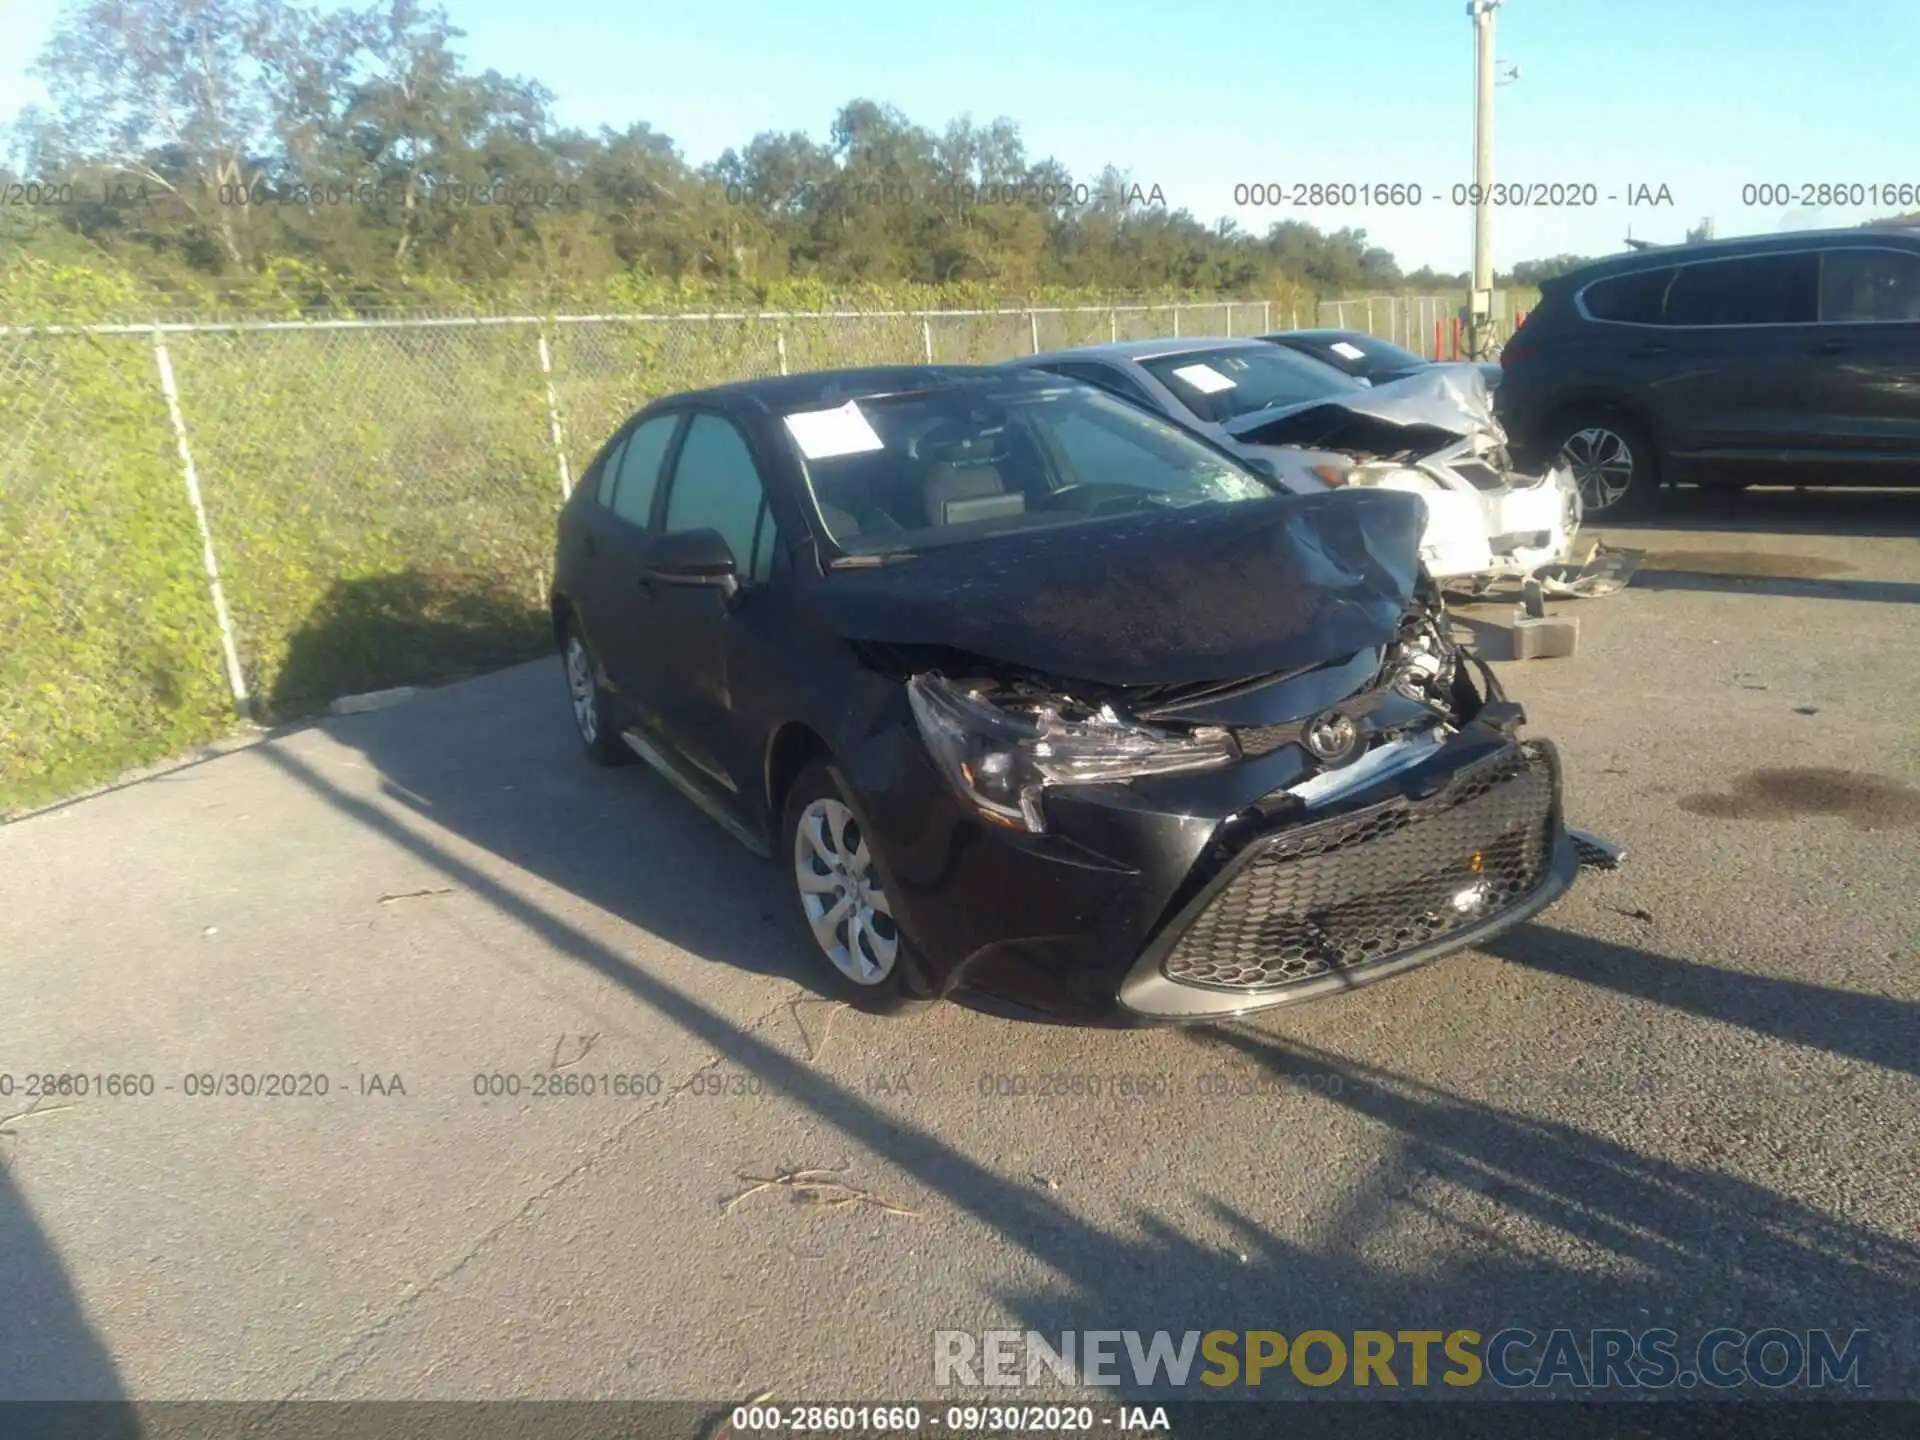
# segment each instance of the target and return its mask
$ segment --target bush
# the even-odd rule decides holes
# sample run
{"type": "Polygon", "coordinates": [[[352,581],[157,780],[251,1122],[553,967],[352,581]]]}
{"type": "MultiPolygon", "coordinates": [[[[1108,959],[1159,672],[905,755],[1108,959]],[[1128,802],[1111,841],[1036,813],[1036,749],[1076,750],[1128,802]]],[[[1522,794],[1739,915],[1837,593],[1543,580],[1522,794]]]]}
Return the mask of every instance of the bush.
{"type": "MultiPolygon", "coordinates": [[[[149,344],[140,337],[0,337],[0,813],[35,804],[215,737],[234,720],[194,524],[149,344]]],[[[42,274],[31,297],[78,312],[101,297],[87,278],[42,274]]]]}

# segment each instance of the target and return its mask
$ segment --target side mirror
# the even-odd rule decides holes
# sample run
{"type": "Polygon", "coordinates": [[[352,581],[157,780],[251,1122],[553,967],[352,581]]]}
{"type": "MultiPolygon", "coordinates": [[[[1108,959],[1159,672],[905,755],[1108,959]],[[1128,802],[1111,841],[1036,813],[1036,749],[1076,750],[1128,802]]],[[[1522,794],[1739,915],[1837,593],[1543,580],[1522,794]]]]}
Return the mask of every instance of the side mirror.
{"type": "Polygon", "coordinates": [[[728,600],[738,590],[737,561],[726,539],[718,530],[708,528],[669,534],[656,539],[647,570],[647,579],[662,583],[718,588],[728,600]]]}
{"type": "Polygon", "coordinates": [[[1276,463],[1269,457],[1257,455],[1243,456],[1244,461],[1248,466],[1272,479],[1277,480],[1281,478],[1279,469],[1276,463]]]}

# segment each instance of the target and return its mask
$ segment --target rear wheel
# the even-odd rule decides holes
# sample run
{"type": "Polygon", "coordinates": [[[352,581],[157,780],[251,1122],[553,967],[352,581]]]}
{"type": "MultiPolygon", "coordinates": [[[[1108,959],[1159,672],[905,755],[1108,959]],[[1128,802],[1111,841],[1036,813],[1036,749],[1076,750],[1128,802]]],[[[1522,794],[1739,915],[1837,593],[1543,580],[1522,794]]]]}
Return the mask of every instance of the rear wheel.
{"type": "Polygon", "coordinates": [[[1555,430],[1558,441],[1550,452],[1572,471],[1579,492],[1584,520],[1621,518],[1646,512],[1660,483],[1653,446],[1637,426],[1610,413],[1572,413],[1555,430]]]}
{"type": "Polygon", "coordinates": [[[797,776],[785,800],[782,831],[793,893],[827,989],[836,997],[870,1013],[889,1013],[906,1007],[909,998],[904,988],[906,941],[894,920],[894,908],[869,844],[841,788],[826,764],[815,760],[797,776]]]}
{"type": "Polygon", "coordinates": [[[563,632],[562,655],[570,702],[577,731],[589,759],[603,767],[630,763],[635,757],[618,732],[616,716],[610,699],[598,683],[596,667],[577,625],[569,620],[563,632]]]}

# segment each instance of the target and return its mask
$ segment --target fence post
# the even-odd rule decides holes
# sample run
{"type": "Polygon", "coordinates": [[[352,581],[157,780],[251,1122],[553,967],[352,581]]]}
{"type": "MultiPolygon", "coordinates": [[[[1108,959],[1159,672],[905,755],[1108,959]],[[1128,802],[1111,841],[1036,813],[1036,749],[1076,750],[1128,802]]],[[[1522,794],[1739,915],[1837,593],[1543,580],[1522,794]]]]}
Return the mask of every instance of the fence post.
{"type": "Polygon", "coordinates": [[[1109,314],[1110,322],[1110,340],[1117,343],[1117,308],[1110,308],[1109,314]]]}
{"type": "Polygon", "coordinates": [[[930,315],[923,315],[922,327],[923,333],[923,349],[926,363],[930,365],[934,363],[934,355],[930,315]]]}
{"type": "Polygon", "coordinates": [[[1225,313],[1225,335],[1231,337],[1233,333],[1232,324],[1234,302],[1228,301],[1223,308],[1225,313]]]}
{"type": "Polygon", "coordinates": [[[156,367],[181,463],[188,500],[194,512],[202,547],[202,558],[221,639],[225,669],[237,713],[243,718],[251,718],[252,707],[239,659],[232,621],[219,572],[211,531],[189,443],[171,361],[160,322],[156,319],[153,330],[153,347],[156,367]]]}
{"type": "Polygon", "coordinates": [[[1174,339],[1180,337],[1180,315],[1181,307],[1178,301],[1171,306],[1173,335],[1174,339]]]}
{"type": "Polygon", "coordinates": [[[1270,298],[1263,301],[1263,315],[1262,330],[1270,332],[1272,329],[1272,302],[1270,298]]]}
{"type": "Polygon", "coordinates": [[[1030,309],[1027,311],[1030,325],[1031,353],[1036,355],[1041,353],[1037,321],[1037,310],[1030,309]]]}
{"type": "Polygon", "coordinates": [[[779,373],[783,376],[788,375],[788,360],[784,326],[777,328],[776,337],[776,349],[779,369],[779,373]]]}
{"type": "Polygon", "coordinates": [[[551,442],[554,448],[563,504],[570,498],[572,485],[569,464],[566,456],[556,390],[553,382],[550,349],[546,332],[543,326],[538,332],[537,343],[538,356],[544,384],[551,442]]]}

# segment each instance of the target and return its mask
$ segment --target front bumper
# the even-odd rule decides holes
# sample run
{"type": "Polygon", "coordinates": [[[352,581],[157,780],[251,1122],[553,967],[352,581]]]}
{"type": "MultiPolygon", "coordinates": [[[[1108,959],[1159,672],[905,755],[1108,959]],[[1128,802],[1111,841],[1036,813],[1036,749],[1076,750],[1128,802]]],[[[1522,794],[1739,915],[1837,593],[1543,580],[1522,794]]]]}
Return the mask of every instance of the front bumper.
{"type": "Polygon", "coordinates": [[[1547,741],[1510,743],[1414,788],[1319,820],[1283,826],[1250,842],[1163,929],[1130,971],[1118,995],[1124,1008],[1155,1019],[1217,1018],[1304,1000],[1369,983],[1490,938],[1542,910],[1569,887],[1579,867],[1579,854],[1561,819],[1558,755],[1547,741]]]}
{"type": "Polygon", "coordinates": [[[1524,577],[1545,566],[1569,562],[1580,520],[1580,499],[1570,470],[1558,466],[1530,485],[1478,491],[1462,479],[1457,487],[1438,491],[1391,479],[1382,482],[1383,488],[1407,488],[1427,502],[1428,521],[1422,537],[1422,561],[1436,579],[1524,577]]]}
{"type": "Polygon", "coordinates": [[[913,990],[926,996],[976,996],[1063,1018],[1174,1023],[1246,1013],[1358,985],[1482,940],[1544,908],[1569,886],[1577,859],[1561,819],[1558,763],[1545,741],[1522,745],[1507,731],[1476,720],[1417,766],[1304,815],[1285,790],[1304,776],[1293,746],[1218,772],[1049,792],[1047,834],[1035,835],[983,825],[933,775],[916,738],[897,732],[882,765],[848,767],[903,931],[911,941],[913,990]],[[1249,908],[1242,892],[1256,872],[1312,877],[1290,906],[1278,888],[1249,908]],[[1433,904],[1481,882],[1490,887],[1480,901],[1428,918],[1433,904]],[[1523,797],[1508,783],[1485,785],[1486,776],[1527,756],[1523,797]],[[1375,936],[1350,933],[1357,907],[1374,915],[1375,936]],[[1326,932],[1312,956],[1301,948],[1301,935],[1314,925],[1326,932]],[[1325,843],[1337,828],[1373,826],[1362,838],[1325,843]],[[1234,959],[1234,968],[1207,970],[1209,952],[1234,959]]]}
{"type": "Polygon", "coordinates": [[[1570,468],[1555,465],[1533,486],[1486,493],[1489,543],[1492,554],[1492,573],[1523,578],[1546,566],[1570,562],[1581,519],[1581,499],[1570,468]]]}

